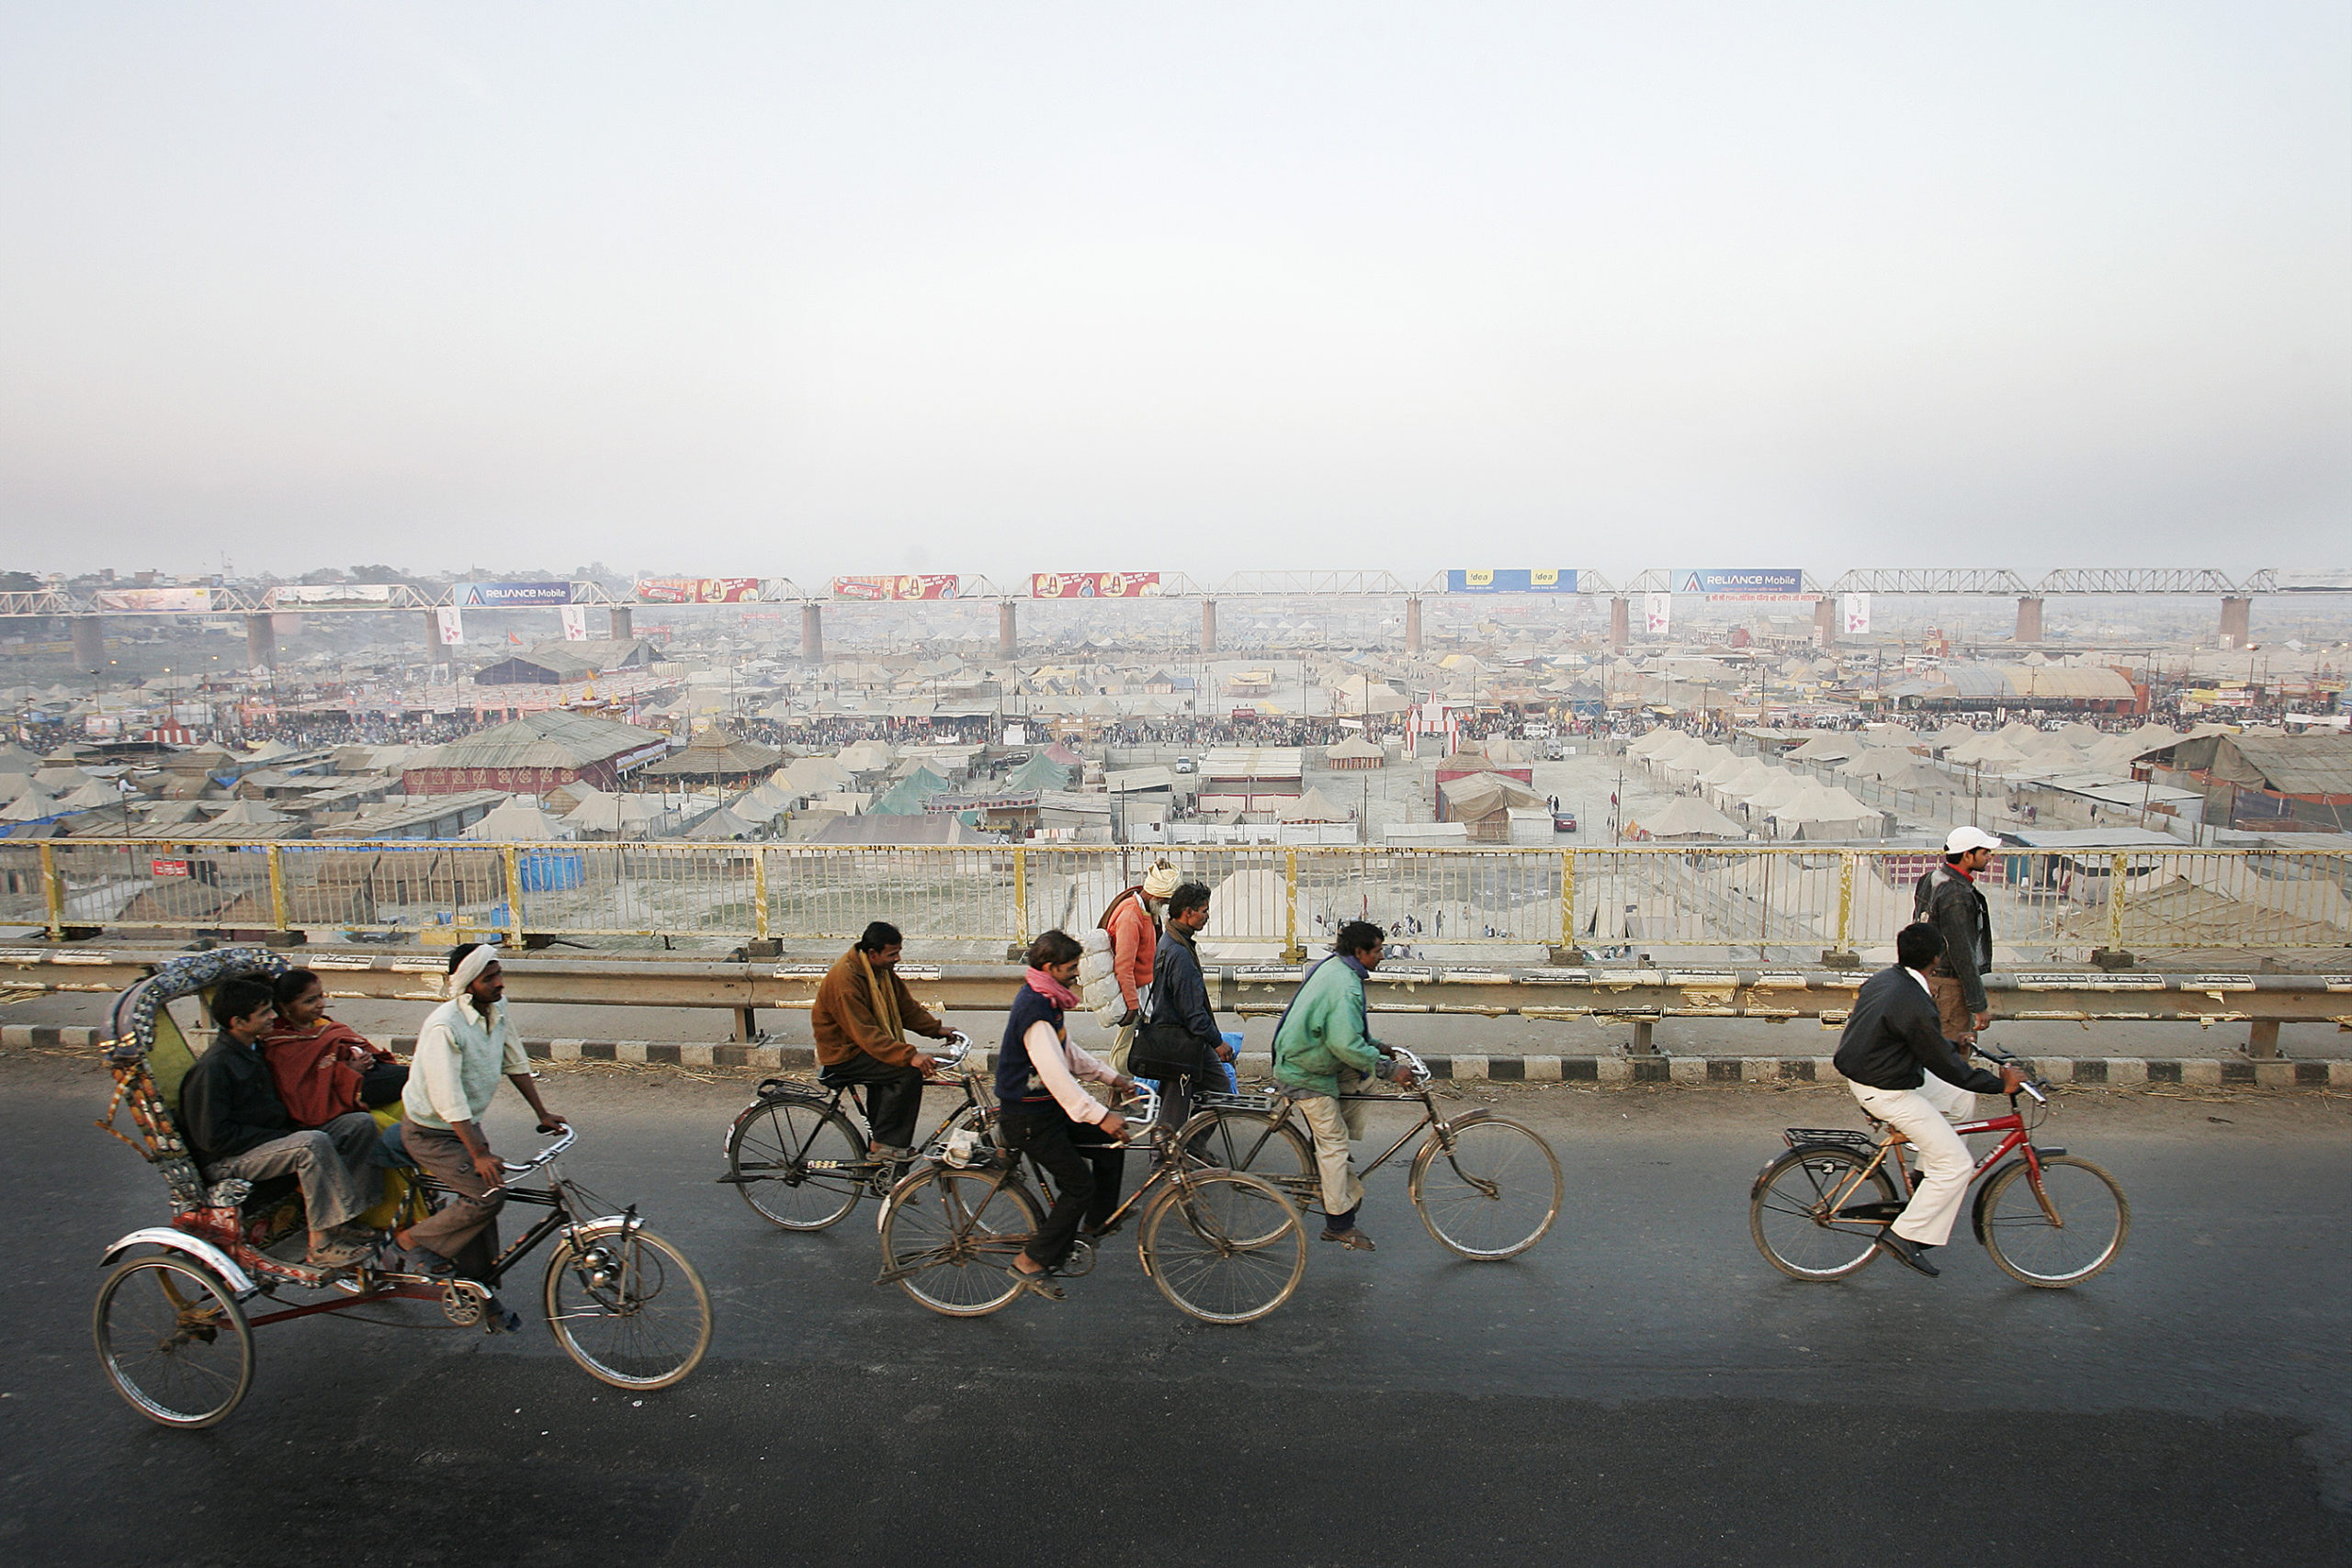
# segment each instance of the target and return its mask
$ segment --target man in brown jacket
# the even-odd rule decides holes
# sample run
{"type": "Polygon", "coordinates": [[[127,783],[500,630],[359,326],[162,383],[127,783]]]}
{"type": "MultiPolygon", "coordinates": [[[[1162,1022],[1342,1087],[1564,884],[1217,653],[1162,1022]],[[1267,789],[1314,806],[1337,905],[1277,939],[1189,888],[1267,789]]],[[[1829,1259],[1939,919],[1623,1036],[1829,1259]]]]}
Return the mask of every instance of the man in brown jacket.
{"type": "Polygon", "coordinates": [[[901,933],[893,925],[878,921],[868,925],[856,945],[832,966],[818,989],[810,1020],[821,1082],[827,1086],[864,1085],[872,1153],[884,1158],[911,1159],[910,1142],[920,1112],[924,1075],[935,1065],[933,1059],[916,1051],[904,1038],[907,1032],[943,1041],[950,1036],[945,1025],[916,1002],[894,969],[904,949],[901,933]]]}

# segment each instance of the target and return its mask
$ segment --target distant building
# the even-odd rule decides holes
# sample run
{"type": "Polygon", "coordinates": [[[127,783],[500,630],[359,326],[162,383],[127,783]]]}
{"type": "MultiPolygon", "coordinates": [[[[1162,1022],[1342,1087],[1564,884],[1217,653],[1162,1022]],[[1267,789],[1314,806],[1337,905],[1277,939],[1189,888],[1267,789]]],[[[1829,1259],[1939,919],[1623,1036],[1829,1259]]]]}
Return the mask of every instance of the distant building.
{"type": "Polygon", "coordinates": [[[545,641],[526,652],[481,668],[472,677],[481,685],[559,684],[587,680],[613,671],[649,668],[660,656],[652,644],[642,638],[545,641]]]}
{"type": "Polygon", "coordinates": [[[542,795],[560,786],[582,782],[605,790],[617,789],[625,773],[668,752],[668,738],[656,730],[563,710],[546,710],[472,734],[409,760],[401,772],[408,795],[440,795],[483,789],[542,795]]]}

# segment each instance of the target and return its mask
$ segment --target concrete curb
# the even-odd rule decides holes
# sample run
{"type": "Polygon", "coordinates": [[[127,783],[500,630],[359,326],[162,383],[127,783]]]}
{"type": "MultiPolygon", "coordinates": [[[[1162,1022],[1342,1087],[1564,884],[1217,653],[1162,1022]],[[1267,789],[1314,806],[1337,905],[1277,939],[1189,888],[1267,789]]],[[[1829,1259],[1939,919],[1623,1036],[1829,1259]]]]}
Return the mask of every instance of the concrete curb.
{"type": "MultiPolygon", "coordinates": [[[[1591,1056],[1458,1055],[1424,1056],[1437,1079],[1462,1082],[1557,1082],[1607,1086],[1670,1083],[1708,1087],[1840,1081],[1830,1056],[1591,1056]]],[[[2174,1086],[2250,1089],[2352,1089],[2352,1061],[2271,1060],[2225,1058],[2033,1057],[2036,1069],[2054,1083],[2127,1089],[2174,1086]]],[[[813,1050],[807,1046],[560,1039],[526,1042],[531,1058],[550,1061],[591,1061],[772,1070],[814,1070],[813,1050]]],[[[0,1047],[95,1048],[106,1035],[98,1028],[55,1026],[0,1026],[0,1047]]],[[[1245,1076],[1271,1076],[1271,1056],[1245,1053],[1238,1063],[1245,1076]]],[[[413,1047],[413,1037],[391,1037],[385,1043],[403,1053],[413,1047]]]]}

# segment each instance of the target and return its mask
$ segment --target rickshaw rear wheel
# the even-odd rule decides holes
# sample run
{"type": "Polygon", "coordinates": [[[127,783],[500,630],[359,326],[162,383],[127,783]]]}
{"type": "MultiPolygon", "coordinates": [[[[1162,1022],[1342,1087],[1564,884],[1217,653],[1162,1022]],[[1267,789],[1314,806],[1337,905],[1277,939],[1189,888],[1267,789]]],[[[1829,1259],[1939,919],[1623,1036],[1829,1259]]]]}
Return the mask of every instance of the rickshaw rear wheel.
{"type": "Polygon", "coordinates": [[[245,1314],[221,1281],[207,1269],[183,1257],[166,1254],[132,1258],[112,1272],[100,1288],[94,1313],[94,1338],[102,1365],[117,1392],[141,1414],[164,1426],[191,1429],[214,1426],[232,1414],[252,1386],[254,1362],[253,1334],[245,1314]]]}

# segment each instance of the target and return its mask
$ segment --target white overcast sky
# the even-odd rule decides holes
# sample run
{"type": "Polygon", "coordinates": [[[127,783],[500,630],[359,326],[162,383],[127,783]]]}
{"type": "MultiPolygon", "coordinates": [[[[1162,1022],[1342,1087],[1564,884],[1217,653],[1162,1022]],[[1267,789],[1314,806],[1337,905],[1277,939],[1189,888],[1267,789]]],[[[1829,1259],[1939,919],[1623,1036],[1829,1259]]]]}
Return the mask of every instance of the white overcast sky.
{"type": "Polygon", "coordinates": [[[379,560],[412,570],[586,563],[698,574],[1147,570],[1332,567],[1780,565],[2352,565],[2352,6],[2267,0],[1887,4],[129,4],[8,0],[0,15],[0,568],[278,570],[379,560]]]}

